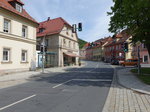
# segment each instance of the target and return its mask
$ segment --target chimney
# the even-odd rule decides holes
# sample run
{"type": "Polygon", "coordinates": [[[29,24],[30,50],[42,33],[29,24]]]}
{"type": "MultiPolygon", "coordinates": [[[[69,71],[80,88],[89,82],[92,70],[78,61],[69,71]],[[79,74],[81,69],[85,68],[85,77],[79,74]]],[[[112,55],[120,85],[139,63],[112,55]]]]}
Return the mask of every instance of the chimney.
{"type": "Polygon", "coordinates": [[[48,17],[47,21],[51,20],[50,19],[50,17],[48,17]]]}

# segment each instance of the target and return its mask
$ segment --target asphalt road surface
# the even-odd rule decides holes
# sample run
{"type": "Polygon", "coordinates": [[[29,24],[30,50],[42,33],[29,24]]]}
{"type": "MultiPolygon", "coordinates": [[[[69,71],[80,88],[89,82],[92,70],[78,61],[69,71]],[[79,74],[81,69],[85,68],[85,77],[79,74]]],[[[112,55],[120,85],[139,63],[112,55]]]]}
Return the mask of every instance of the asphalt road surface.
{"type": "Polygon", "coordinates": [[[18,85],[13,87],[2,89],[0,89],[0,112],[101,112],[105,103],[113,77],[113,68],[105,63],[97,62],[86,62],[86,66],[79,68],[66,69],[65,73],[61,72],[46,74],[42,74],[39,76],[31,78],[30,81],[24,84],[18,85]]]}

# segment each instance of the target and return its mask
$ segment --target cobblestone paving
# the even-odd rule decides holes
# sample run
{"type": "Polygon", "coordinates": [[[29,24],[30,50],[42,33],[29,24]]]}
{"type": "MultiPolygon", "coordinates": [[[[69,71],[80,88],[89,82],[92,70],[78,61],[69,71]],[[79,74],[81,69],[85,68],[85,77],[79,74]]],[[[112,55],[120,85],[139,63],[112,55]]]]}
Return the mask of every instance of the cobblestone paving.
{"type": "Polygon", "coordinates": [[[107,100],[104,107],[103,112],[150,112],[150,96],[145,94],[138,93],[129,89],[127,89],[116,84],[113,84],[111,88],[110,89],[109,96],[108,94],[107,100]]]}

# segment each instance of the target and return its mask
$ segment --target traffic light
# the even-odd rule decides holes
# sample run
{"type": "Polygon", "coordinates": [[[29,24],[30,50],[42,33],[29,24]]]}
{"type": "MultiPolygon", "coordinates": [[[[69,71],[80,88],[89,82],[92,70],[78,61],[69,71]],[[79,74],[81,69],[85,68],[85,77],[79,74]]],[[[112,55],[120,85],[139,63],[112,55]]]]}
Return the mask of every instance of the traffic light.
{"type": "Polygon", "coordinates": [[[78,31],[82,31],[82,23],[78,23],[78,31]]]}
{"type": "Polygon", "coordinates": [[[126,41],[124,44],[124,52],[128,52],[128,43],[126,41]]]}
{"type": "MultiPolygon", "coordinates": [[[[43,53],[43,46],[40,47],[40,48],[41,53],[42,51],[43,53]]],[[[45,48],[44,52],[47,52],[47,47],[44,47],[45,48]]]]}
{"type": "Polygon", "coordinates": [[[76,33],[76,24],[73,24],[72,27],[72,33],[76,33]]]}

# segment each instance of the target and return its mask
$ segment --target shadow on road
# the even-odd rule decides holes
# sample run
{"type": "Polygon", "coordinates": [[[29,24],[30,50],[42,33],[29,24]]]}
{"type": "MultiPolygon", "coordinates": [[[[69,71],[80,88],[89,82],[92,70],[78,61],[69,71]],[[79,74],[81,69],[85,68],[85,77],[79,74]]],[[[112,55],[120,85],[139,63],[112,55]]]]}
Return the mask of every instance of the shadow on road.
{"type": "Polygon", "coordinates": [[[67,72],[62,73],[58,72],[50,73],[42,75],[42,74],[39,76],[35,76],[28,80],[32,81],[30,80],[34,81],[39,82],[45,82],[55,84],[59,84],[63,83],[65,84],[63,85],[74,86],[74,85],[81,86],[93,86],[106,87],[110,86],[113,75],[113,71],[114,72],[112,68],[79,68],[73,69],[75,68],[71,68],[64,70],[67,72]],[[64,83],[65,81],[67,83],[64,83]],[[68,81],[70,82],[67,82],[68,81]]]}

